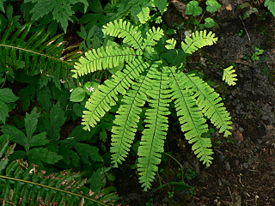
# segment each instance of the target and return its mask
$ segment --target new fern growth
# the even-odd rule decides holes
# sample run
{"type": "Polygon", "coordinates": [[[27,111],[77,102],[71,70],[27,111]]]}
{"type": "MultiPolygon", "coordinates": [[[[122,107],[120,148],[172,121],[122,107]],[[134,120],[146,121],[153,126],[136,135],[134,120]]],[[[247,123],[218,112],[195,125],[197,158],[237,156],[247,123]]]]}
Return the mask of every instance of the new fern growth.
{"type": "Polygon", "coordinates": [[[145,110],[145,128],[142,134],[140,145],[138,149],[138,172],[142,186],[146,191],[150,188],[160,163],[168,128],[169,105],[173,102],[183,131],[194,152],[200,161],[207,166],[211,165],[213,152],[210,138],[203,136],[208,131],[207,118],[225,136],[230,135],[231,124],[230,116],[225,107],[220,96],[205,82],[194,74],[183,72],[184,68],[179,60],[183,60],[188,55],[205,46],[214,44],[218,40],[213,33],[204,31],[196,32],[186,39],[181,45],[182,49],[175,49],[175,40],[166,41],[162,29],[154,27],[145,31],[133,25],[129,22],[121,20],[117,20],[107,24],[103,29],[103,34],[124,39],[120,45],[112,47],[107,46],[87,52],[76,64],[73,71],[75,78],[103,69],[110,69],[124,64],[122,69],[113,74],[112,78],[107,80],[98,88],[87,102],[83,117],[83,124],[87,130],[96,126],[101,119],[112,107],[120,102],[119,108],[115,117],[111,143],[112,163],[116,167],[125,160],[133,143],[141,113],[144,108],[146,101],[150,107],[145,110]]]}

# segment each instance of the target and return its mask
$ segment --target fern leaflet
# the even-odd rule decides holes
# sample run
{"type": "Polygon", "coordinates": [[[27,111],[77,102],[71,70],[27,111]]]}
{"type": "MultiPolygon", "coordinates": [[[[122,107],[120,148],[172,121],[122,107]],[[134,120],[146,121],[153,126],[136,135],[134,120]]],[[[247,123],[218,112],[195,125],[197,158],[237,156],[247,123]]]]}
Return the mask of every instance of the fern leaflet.
{"type": "Polygon", "coordinates": [[[164,35],[164,33],[162,29],[153,27],[147,32],[146,33],[146,37],[148,37],[144,40],[144,44],[143,48],[145,48],[149,46],[153,46],[157,44],[157,43],[164,35]]]}
{"type": "Polygon", "coordinates": [[[208,131],[208,127],[206,121],[197,105],[195,100],[188,90],[184,77],[183,73],[176,73],[175,68],[170,68],[171,79],[172,89],[173,90],[172,97],[175,102],[175,106],[179,119],[181,126],[182,131],[185,132],[185,137],[191,145],[193,143],[192,149],[197,156],[206,166],[210,165],[213,158],[211,156],[213,153],[211,146],[212,146],[210,138],[203,138],[202,135],[208,131]]]}
{"type": "Polygon", "coordinates": [[[120,71],[116,72],[113,77],[112,80],[108,80],[104,82],[104,84],[99,86],[95,92],[87,102],[85,107],[89,110],[84,112],[83,119],[83,125],[85,125],[85,129],[89,129],[90,127],[94,127],[97,123],[105,114],[107,112],[111,109],[111,106],[114,106],[118,100],[118,94],[125,94],[127,89],[134,83],[134,80],[138,78],[139,74],[145,70],[148,66],[148,64],[137,58],[132,62],[127,64],[125,68],[122,72],[120,71]]]}
{"type": "Polygon", "coordinates": [[[111,145],[112,161],[113,165],[116,167],[124,161],[129,151],[134,139],[135,134],[137,130],[137,126],[140,118],[140,114],[145,103],[146,99],[145,90],[144,85],[146,84],[147,80],[146,76],[141,76],[140,81],[133,85],[133,89],[127,92],[126,96],[124,96],[122,100],[122,104],[118,109],[116,117],[114,121],[114,125],[112,129],[112,141],[111,145]]]}
{"type": "Polygon", "coordinates": [[[89,51],[85,53],[85,57],[81,57],[77,63],[75,65],[75,69],[71,71],[75,72],[74,73],[73,77],[77,79],[77,76],[82,76],[87,74],[90,73],[108,68],[112,68],[116,67],[125,62],[132,61],[135,59],[136,55],[135,51],[132,49],[128,47],[114,47],[111,46],[107,47],[103,47],[93,50],[89,51]]]}
{"type": "Polygon", "coordinates": [[[110,36],[116,37],[123,38],[123,42],[131,46],[136,49],[142,49],[142,45],[143,39],[141,33],[138,29],[138,28],[133,26],[130,22],[124,21],[121,19],[113,22],[109,22],[106,26],[103,27],[103,33],[110,36]]]}
{"type": "Polygon", "coordinates": [[[146,127],[143,133],[138,151],[138,171],[140,176],[139,181],[146,192],[150,187],[158,168],[157,166],[161,161],[161,154],[164,150],[164,143],[166,135],[168,128],[168,117],[166,116],[170,114],[168,106],[171,101],[170,94],[168,73],[166,68],[163,68],[163,71],[159,71],[155,68],[151,68],[148,74],[149,79],[147,94],[150,98],[148,100],[150,108],[146,110],[146,117],[145,119],[146,127]]]}
{"type": "Polygon", "coordinates": [[[235,69],[233,69],[233,66],[230,66],[228,67],[227,68],[223,70],[223,78],[222,76],[223,81],[225,81],[229,86],[233,86],[236,85],[237,77],[236,79],[237,75],[235,72],[235,69]]]}
{"type": "Polygon", "coordinates": [[[184,74],[185,80],[190,88],[191,91],[195,93],[197,104],[206,117],[211,120],[211,123],[217,128],[218,128],[220,133],[224,133],[225,138],[231,134],[230,130],[232,129],[231,124],[232,124],[230,116],[228,112],[227,112],[220,96],[209,85],[201,79],[193,74],[184,74]]]}
{"type": "Polygon", "coordinates": [[[205,47],[203,46],[208,46],[212,45],[217,42],[218,39],[216,38],[214,33],[211,32],[211,31],[207,33],[207,31],[205,30],[203,31],[197,31],[193,33],[192,33],[191,37],[186,37],[184,42],[181,43],[181,47],[185,53],[190,54],[194,53],[196,51],[200,48],[205,47]]]}

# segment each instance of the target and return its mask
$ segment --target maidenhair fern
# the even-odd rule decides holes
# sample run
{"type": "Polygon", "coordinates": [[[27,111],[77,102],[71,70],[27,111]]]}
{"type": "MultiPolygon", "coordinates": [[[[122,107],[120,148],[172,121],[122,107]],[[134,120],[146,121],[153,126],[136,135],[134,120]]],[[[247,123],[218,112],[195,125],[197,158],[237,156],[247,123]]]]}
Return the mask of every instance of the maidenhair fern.
{"type": "Polygon", "coordinates": [[[122,69],[113,74],[112,78],[107,80],[95,91],[86,104],[86,110],[83,115],[83,124],[87,130],[95,126],[108,111],[115,105],[120,103],[114,122],[111,144],[112,162],[116,167],[125,160],[133,143],[142,111],[147,101],[148,107],[145,111],[144,128],[138,150],[138,171],[141,185],[146,191],[150,188],[160,163],[168,128],[169,105],[173,102],[183,131],[195,154],[207,166],[211,165],[213,152],[210,138],[204,134],[208,131],[207,118],[225,136],[230,135],[231,123],[229,114],[226,110],[221,98],[209,85],[195,74],[183,72],[183,62],[185,57],[202,47],[213,44],[218,40],[212,32],[200,31],[193,33],[191,37],[187,37],[181,45],[182,49],[174,49],[176,42],[165,38],[162,29],[154,28],[143,30],[126,21],[118,20],[107,24],[103,30],[103,34],[124,39],[120,45],[111,47],[107,46],[87,52],[76,64],[73,71],[75,77],[80,77],[91,72],[104,69],[111,69],[119,65],[124,65],[122,69]]]}
{"type": "Polygon", "coordinates": [[[227,67],[227,68],[223,70],[223,75],[222,79],[230,86],[232,86],[236,85],[237,78],[237,74],[234,72],[236,72],[234,68],[233,70],[233,66],[231,66],[227,67]]]}

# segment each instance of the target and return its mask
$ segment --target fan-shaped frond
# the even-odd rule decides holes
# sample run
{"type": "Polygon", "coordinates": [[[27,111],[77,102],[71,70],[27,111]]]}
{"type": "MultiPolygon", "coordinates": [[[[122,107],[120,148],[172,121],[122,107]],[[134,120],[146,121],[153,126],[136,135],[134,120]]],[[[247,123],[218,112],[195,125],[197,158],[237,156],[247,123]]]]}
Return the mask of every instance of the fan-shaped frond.
{"type": "Polygon", "coordinates": [[[89,111],[84,111],[83,120],[83,125],[85,125],[85,129],[89,129],[90,127],[94,127],[97,123],[105,114],[105,113],[111,109],[111,106],[115,105],[118,99],[118,94],[125,94],[127,89],[134,83],[134,80],[138,78],[140,73],[144,71],[148,66],[148,64],[142,61],[142,60],[138,58],[128,64],[127,64],[124,70],[116,72],[111,80],[106,80],[102,86],[101,84],[87,102],[85,107],[89,111]]]}
{"type": "Polygon", "coordinates": [[[62,41],[61,35],[58,35],[52,38],[50,36],[51,34],[42,30],[34,33],[30,31],[30,25],[25,25],[19,28],[15,28],[12,26],[8,27],[0,36],[0,69],[7,70],[11,68],[16,69],[24,68],[26,72],[30,75],[34,75],[41,74],[41,78],[50,78],[54,81],[57,86],[60,86],[60,79],[66,79],[70,71],[70,68],[73,67],[73,63],[66,61],[62,58],[62,54],[64,47],[62,41]]]}
{"type": "Polygon", "coordinates": [[[201,111],[197,106],[195,100],[190,92],[188,92],[188,87],[186,87],[186,82],[182,72],[177,74],[175,68],[170,68],[171,85],[173,93],[172,92],[172,97],[175,102],[175,108],[177,112],[181,126],[182,131],[185,132],[185,137],[191,145],[193,143],[192,149],[197,156],[205,165],[209,166],[213,158],[211,156],[213,153],[211,146],[212,146],[210,138],[204,138],[201,136],[209,130],[207,126],[206,121],[201,111]]]}
{"type": "Polygon", "coordinates": [[[231,134],[230,129],[232,129],[231,124],[232,124],[230,116],[222,102],[222,98],[209,85],[201,79],[193,74],[184,74],[183,72],[186,83],[186,84],[195,95],[197,104],[206,117],[207,117],[216,128],[218,128],[220,133],[224,133],[224,136],[227,136],[231,134]]]}
{"type": "Polygon", "coordinates": [[[231,66],[227,67],[225,70],[224,68],[223,74],[223,78],[222,76],[223,81],[225,81],[229,86],[233,86],[236,85],[237,78],[236,78],[237,76],[235,69],[233,69],[233,66],[231,66]]]}
{"type": "Polygon", "coordinates": [[[194,53],[196,51],[200,48],[205,47],[203,46],[208,46],[212,45],[217,42],[218,39],[212,31],[208,32],[208,34],[206,30],[203,31],[197,31],[193,33],[192,33],[191,37],[186,37],[184,42],[181,43],[181,46],[184,52],[190,54],[194,53]]]}
{"type": "Polygon", "coordinates": [[[112,129],[112,141],[111,145],[112,161],[113,165],[116,167],[124,161],[128,153],[133,142],[136,131],[137,131],[138,123],[140,119],[140,114],[145,103],[146,99],[146,94],[145,96],[146,91],[144,85],[146,85],[147,80],[146,76],[142,75],[137,83],[133,85],[133,89],[129,90],[122,100],[122,104],[118,109],[116,117],[114,121],[114,125],[112,129]]]}
{"type": "Polygon", "coordinates": [[[153,46],[157,44],[157,40],[158,42],[164,35],[164,33],[162,29],[158,27],[158,28],[153,27],[147,32],[146,33],[146,39],[144,40],[144,44],[143,48],[146,48],[148,46],[153,46]]]}
{"type": "Polygon", "coordinates": [[[115,37],[123,38],[123,42],[131,46],[136,49],[142,49],[142,45],[143,39],[140,31],[137,27],[133,26],[130,22],[120,19],[109,23],[103,27],[103,32],[106,36],[107,35],[115,37]]]}
{"type": "Polygon", "coordinates": [[[170,115],[169,109],[169,105],[171,98],[169,86],[169,82],[168,73],[165,67],[161,68],[160,67],[157,69],[152,67],[148,74],[149,79],[148,86],[147,94],[150,98],[148,100],[150,108],[146,110],[145,126],[138,151],[138,165],[139,179],[141,184],[145,191],[149,189],[156,173],[158,168],[157,166],[161,161],[161,154],[164,150],[164,143],[166,136],[168,128],[168,119],[167,115],[170,115]],[[157,70],[162,68],[162,71],[157,70]]]}
{"type": "Polygon", "coordinates": [[[97,71],[109,68],[113,68],[116,67],[125,62],[130,62],[134,60],[137,55],[136,54],[134,50],[128,47],[114,47],[111,46],[107,47],[101,47],[97,49],[91,50],[85,53],[85,56],[81,57],[77,63],[75,64],[74,75],[73,77],[77,78],[77,76],[81,76],[97,71]]]}

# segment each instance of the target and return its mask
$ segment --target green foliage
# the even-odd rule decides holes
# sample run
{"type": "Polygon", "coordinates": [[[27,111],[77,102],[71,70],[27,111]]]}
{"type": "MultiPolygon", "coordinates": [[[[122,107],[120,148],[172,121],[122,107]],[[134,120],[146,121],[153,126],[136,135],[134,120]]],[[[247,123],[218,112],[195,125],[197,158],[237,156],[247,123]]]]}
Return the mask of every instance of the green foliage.
{"type": "Polygon", "coordinates": [[[75,12],[72,8],[73,5],[78,3],[82,3],[84,7],[84,12],[87,10],[88,4],[87,0],[25,0],[24,3],[32,2],[34,5],[30,12],[31,12],[32,16],[32,21],[35,21],[49,14],[51,14],[53,19],[59,23],[60,23],[63,30],[66,31],[68,26],[68,21],[72,21],[72,17],[75,12]]]}
{"type": "Polygon", "coordinates": [[[13,94],[12,90],[8,88],[3,88],[5,89],[0,89],[0,109],[0,122],[4,123],[5,125],[6,119],[9,115],[8,116],[9,109],[8,104],[14,102],[19,98],[17,97],[13,94]]]}
{"type": "MultiPolygon", "coordinates": [[[[67,79],[69,73],[69,69],[73,64],[61,58],[64,47],[63,48],[62,37],[59,35],[50,38],[52,32],[46,32],[43,30],[35,31],[31,31],[31,25],[20,26],[17,28],[13,25],[9,25],[4,32],[0,33],[0,65],[1,67],[0,72],[6,71],[10,71],[12,69],[24,69],[28,74],[33,76],[40,74],[42,78],[40,87],[47,85],[48,81],[53,81],[56,86],[60,88],[60,79],[67,79]]],[[[67,56],[71,56],[73,59],[73,53],[67,56]]]]}
{"type": "Polygon", "coordinates": [[[198,50],[198,49],[208,45],[212,45],[217,42],[218,39],[216,38],[214,33],[210,32],[206,33],[208,32],[205,30],[203,31],[197,31],[193,33],[192,33],[191,37],[186,37],[185,42],[183,42],[181,43],[181,47],[185,53],[190,54],[191,54],[198,50]]]}
{"type": "Polygon", "coordinates": [[[194,0],[193,0],[189,2],[188,3],[186,6],[186,13],[187,15],[198,16],[202,13],[203,9],[199,6],[199,2],[194,0]]]}
{"type": "Polygon", "coordinates": [[[223,81],[225,81],[229,86],[233,86],[236,85],[237,77],[236,79],[237,75],[235,72],[235,69],[233,69],[233,66],[230,66],[228,67],[227,68],[223,70],[223,81]]]}
{"type": "Polygon", "coordinates": [[[251,56],[251,60],[254,61],[259,61],[260,60],[260,56],[264,53],[264,50],[256,47],[254,52],[251,56]]]}
{"type": "Polygon", "coordinates": [[[110,5],[113,9],[114,11],[112,19],[122,19],[127,16],[130,15],[130,16],[134,21],[138,21],[142,24],[144,24],[150,21],[150,20],[154,20],[154,17],[150,15],[150,11],[157,11],[159,12],[154,16],[160,15],[158,13],[162,14],[167,10],[168,5],[168,1],[166,0],[122,0],[110,5]]]}
{"type": "Polygon", "coordinates": [[[272,14],[274,17],[275,15],[275,0],[265,0],[264,4],[272,14]]]}
{"type": "Polygon", "coordinates": [[[205,18],[204,22],[205,20],[204,26],[207,28],[212,28],[216,26],[216,22],[214,21],[215,20],[210,17],[209,17],[205,18]]]}
{"type": "Polygon", "coordinates": [[[9,161],[9,157],[13,152],[15,145],[9,146],[8,140],[2,136],[1,140],[0,167],[0,197],[3,204],[26,205],[35,205],[42,204],[50,205],[58,203],[63,205],[76,205],[85,203],[85,205],[107,205],[117,198],[113,193],[107,194],[95,192],[92,196],[84,185],[88,181],[78,173],[73,173],[70,171],[65,171],[58,173],[54,173],[50,174],[45,171],[40,171],[36,165],[28,166],[28,163],[21,160],[13,161],[9,161]]]}
{"type": "Polygon", "coordinates": [[[217,2],[217,0],[207,0],[206,3],[206,10],[211,13],[213,13],[217,11],[221,6],[220,3],[217,2]]]}
{"type": "Polygon", "coordinates": [[[86,53],[75,66],[73,71],[76,78],[97,70],[112,68],[121,64],[123,65],[122,69],[113,74],[112,78],[107,80],[91,95],[86,104],[86,110],[83,115],[83,125],[88,131],[95,126],[114,105],[119,105],[112,130],[111,157],[114,166],[118,166],[127,157],[135,136],[142,111],[147,101],[148,107],[145,111],[144,128],[138,150],[138,170],[142,186],[146,191],[150,188],[157,170],[158,166],[161,161],[161,155],[164,150],[164,145],[168,127],[169,106],[173,100],[185,136],[189,143],[193,144],[192,149],[199,159],[207,166],[211,165],[213,152],[211,148],[211,141],[203,135],[208,131],[205,117],[226,136],[230,135],[231,124],[230,117],[223,104],[220,97],[208,84],[194,74],[182,73],[182,60],[188,55],[207,45],[211,45],[218,40],[212,32],[201,31],[193,33],[191,37],[187,37],[181,45],[181,49],[171,49],[176,41],[168,41],[168,49],[166,43],[162,29],[156,28],[141,28],[134,26],[129,22],[121,20],[117,20],[104,26],[103,32],[107,35],[124,39],[120,45],[113,47],[104,46],[86,53]],[[101,57],[97,62],[95,57],[101,57]],[[162,41],[164,45],[158,44],[162,41]],[[122,54],[121,51],[128,51],[122,54]],[[175,58],[176,54],[180,58],[175,58]],[[181,68],[173,67],[175,65],[181,68]]]}
{"type": "Polygon", "coordinates": [[[14,142],[24,147],[25,151],[25,153],[21,153],[21,157],[22,159],[26,155],[29,160],[29,162],[34,163],[38,163],[43,162],[41,163],[53,164],[59,161],[62,157],[54,152],[42,147],[49,143],[49,141],[46,136],[45,132],[38,133],[34,134],[37,128],[38,119],[39,115],[36,111],[35,108],[30,114],[26,114],[26,116],[24,120],[25,124],[25,133],[15,127],[10,125],[6,125],[2,127],[2,133],[10,137],[14,142]]]}

